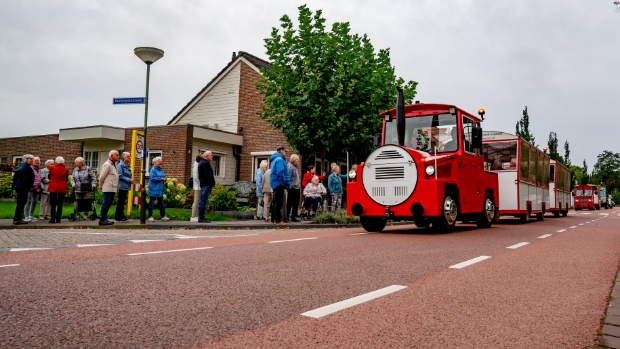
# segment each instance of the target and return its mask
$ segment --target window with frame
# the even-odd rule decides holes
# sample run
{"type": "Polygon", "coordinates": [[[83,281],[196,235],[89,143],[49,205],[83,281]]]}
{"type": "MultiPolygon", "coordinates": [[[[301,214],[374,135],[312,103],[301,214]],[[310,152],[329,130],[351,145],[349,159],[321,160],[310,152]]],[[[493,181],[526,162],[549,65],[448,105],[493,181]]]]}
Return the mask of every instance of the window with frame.
{"type": "Polygon", "coordinates": [[[472,135],[473,131],[472,131],[474,124],[473,120],[464,116],[462,117],[463,121],[463,137],[464,143],[463,141],[464,150],[467,152],[471,153],[475,153],[475,149],[473,147],[472,139],[472,135]]]}
{"type": "Polygon", "coordinates": [[[153,163],[152,162],[154,158],[159,157],[163,157],[163,152],[160,150],[149,150],[148,156],[148,160],[146,164],[146,175],[148,178],[150,171],[150,170],[153,165],[153,163]]]}
{"type": "Polygon", "coordinates": [[[4,156],[0,157],[0,164],[8,164],[8,157],[4,156]]]}
{"type": "MultiPolygon", "coordinates": [[[[210,162],[213,172],[214,177],[224,177],[225,175],[224,167],[226,158],[225,160],[226,155],[224,153],[220,153],[215,151],[211,151],[213,156],[212,160],[210,162]]],[[[199,149],[200,154],[205,154],[203,153],[209,150],[207,149],[199,149]]]]}
{"type": "Polygon", "coordinates": [[[520,175],[521,179],[526,179],[526,181],[529,177],[529,157],[530,151],[529,153],[529,148],[523,140],[521,143],[520,150],[521,154],[520,161],[520,175]]]}
{"type": "Polygon", "coordinates": [[[99,151],[86,151],[88,152],[84,152],[84,156],[83,157],[85,161],[85,166],[87,166],[92,170],[95,175],[97,175],[98,171],[99,157],[99,151]]]}
{"type": "Polygon", "coordinates": [[[263,160],[267,161],[267,169],[271,168],[270,167],[270,156],[268,155],[256,155],[254,156],[253,157],[253,163],[252,180],[254,181],[256,180],[255,176],[258,169],[259,169],[260,165],[263,160]]]}
{"type": "Polygon", "coordinates": [[[537,170],[536,166],[537,160],[537,153],[534,149],[530,149],[530,153],[529,174],[529,179],[534,182],[536,182],[537,176],[536,177],[537,170]]]}
{"type": "MultiPolygon", "coordinates": [[[[550,166],[550,177],[549,182],[551,183],[555,182],[555,166],[556,165],[552,164],[550,166]]],[[[558,177],[562,176],[561,175],[560,171],[558,174],[558,177]]],[[[559,182],[562,183],[561,179],[560,178],[559,182]]]]}
{"type": "Polygon", "coordinates": [[[23,161],[23,156],[16,155],[14,156],[13,157],[13,163],[15,166],[19,166],[23,161]]]}

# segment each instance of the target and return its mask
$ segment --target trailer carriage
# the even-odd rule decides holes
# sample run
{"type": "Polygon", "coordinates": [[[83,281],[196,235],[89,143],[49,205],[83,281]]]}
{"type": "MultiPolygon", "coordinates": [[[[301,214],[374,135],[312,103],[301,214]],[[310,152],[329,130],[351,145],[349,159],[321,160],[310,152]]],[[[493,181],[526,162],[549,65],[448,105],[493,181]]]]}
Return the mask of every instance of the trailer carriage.
{"type": "Polygon", "coordinates": [[[555,160],[550,160],[550,177],[549,182],[550,204],[548,210],[553,213],[555,217],[561,216],[566,216],[570,207],[571,196],[570,191],[570,179],[571,177],[569,169],[561,163],[555,160]]]}

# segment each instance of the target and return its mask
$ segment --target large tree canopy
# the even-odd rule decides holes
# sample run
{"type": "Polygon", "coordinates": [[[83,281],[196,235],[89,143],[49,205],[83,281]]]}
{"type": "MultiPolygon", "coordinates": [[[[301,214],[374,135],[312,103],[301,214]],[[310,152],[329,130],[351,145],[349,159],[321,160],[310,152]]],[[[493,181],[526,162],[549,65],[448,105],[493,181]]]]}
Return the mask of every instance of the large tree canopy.
{"type": "Polygon", "coordinates": [[[272,68],[263,72],[263,76],[256,86],[264,95],[264,103],[260,116],[282,131],[291,146],[302,155],[324,154],[331,159],[342,158],[347,150],[357,158],[364,156],[373,149],[372,136],[381,130],[381,121],[377,114],[384,110],[393,108],[396,102],[397,86],[403,86],[407,103],[411,102],[416,93],[416,81],[404,82],[403,78],[397,78],[390,61],[389,49],[381,49],[377,53],[366,35],[351,34],[349,23],[334,23],[330,32],[325,31],[325,19],[321,17],[322,11],[318,10],[314,14],[305,5],[299,7],[299,28],[295,29],[292,20],[285,14],[281,19],[280,29],[273,28],[271,36],[264,41],[272,68]]]}
{"type": "Polygon", "coordinates": [[[613,192],[615,188],[617,188],[620,177],[620,154],[606,150],[597,156],[597,163],[593,166],[592,180],[596,183],[602,183],[607,188],[609,193],[613,192]]]}

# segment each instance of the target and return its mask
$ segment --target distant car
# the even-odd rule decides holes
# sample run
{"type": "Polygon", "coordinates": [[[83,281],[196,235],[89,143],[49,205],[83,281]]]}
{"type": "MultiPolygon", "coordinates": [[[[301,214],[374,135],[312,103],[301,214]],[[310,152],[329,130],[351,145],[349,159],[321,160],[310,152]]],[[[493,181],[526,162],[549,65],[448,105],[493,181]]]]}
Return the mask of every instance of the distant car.
{"type": "Polygon", "coordinates": [[[615,207],[615,203],[614,200],[610,197],[609,196],[608,203],[608,207],[611,208],[615,207]]]}

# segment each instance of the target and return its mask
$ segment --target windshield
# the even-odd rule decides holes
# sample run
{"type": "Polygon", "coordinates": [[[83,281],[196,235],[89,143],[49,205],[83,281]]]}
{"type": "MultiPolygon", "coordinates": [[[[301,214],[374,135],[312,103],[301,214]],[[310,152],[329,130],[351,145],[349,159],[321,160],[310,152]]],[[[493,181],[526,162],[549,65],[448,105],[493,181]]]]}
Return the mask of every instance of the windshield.
{"type": "MultiPolygon", "coordinates": [[[[405,146],[414,149],[430,153],[434,153],[436,148],[437,153],[458,151],[458,127],[456,115],[448,114],[433,115],[413,117],[406,118],[405,139],[405,146]]],[[[397,125],[397,120],[393,118],[390,122],[386,122],[384,144],[398,144],[397,125]]]]}

